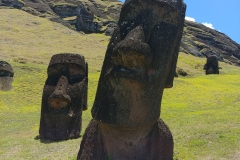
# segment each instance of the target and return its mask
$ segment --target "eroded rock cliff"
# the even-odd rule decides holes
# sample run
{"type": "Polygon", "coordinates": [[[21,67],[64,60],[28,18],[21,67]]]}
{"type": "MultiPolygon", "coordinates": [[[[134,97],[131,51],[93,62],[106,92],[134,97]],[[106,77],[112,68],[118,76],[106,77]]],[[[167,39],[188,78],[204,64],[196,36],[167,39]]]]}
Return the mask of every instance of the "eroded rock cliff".
{"type": "MultiPolygon", "coordinates": [[[[121,8],[123,3],[116,0],[0,0],[0,6],[6,6],[21,9],[35,15],[48,18],[53,21],[58,22],[70,28],[87,33],[104,33],[109,36],[112,34],[117,22],[119,18],[121,8]]],[[[184,31],[183,36],[181,42],[180,52],[183,52],[187,54],[191,54],[198,57],[207,57],[211,55],[216,55],[219,61],[225,62],[233,65],[240,66],[240,44],[236,43],[225,34],[210,28],[198,23],[185,20],[184,31]]]]}

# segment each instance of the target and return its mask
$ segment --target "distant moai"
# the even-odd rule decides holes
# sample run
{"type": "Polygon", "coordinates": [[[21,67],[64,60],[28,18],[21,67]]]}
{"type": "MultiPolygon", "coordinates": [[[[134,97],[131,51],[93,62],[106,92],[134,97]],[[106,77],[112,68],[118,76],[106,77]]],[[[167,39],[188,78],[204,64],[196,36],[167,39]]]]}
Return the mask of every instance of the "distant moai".
{"type": "Polygon", "coordinates": [[[79,137],[81,132],[82,124],[82,111],[87,109],[88,70],[88,66],[83,55],[78,54],[63,53],[61,54],[57,54],[52,56],[47,71],[48,76],[43,89],[41,112],[39,135],[41,139],[54,140],[65,140],[79,137]]]}
{"type": "Polygon", "coordinates": [[[205,66],[204,64],[204,68],[206,75],[211,74],[219,74],[219,70],[218,59],[216,55],[211,55],[207,57],[207,60],[205,66]]]}
{"type": "Polygon", "coordinates": [[[12,83],[14,79],[13,78],[14,74],[12,66],[7,62],[5,61],[0,61],[0,90],[3,91],[10,91],[12,88],[12,83]]]}
{"type": "Polygon", "coordinates": [[[105,160],[109,159],[118,160],[169,160],[173,159],[173,138],[169,129],[160,117],[161,100],[164,88],[169,88],[173,86],[173,82],[180,43],[182,35],[186,7],[185,3],[181,0],[126,0],[122,7],[118,24],[112,36],[107,49],[99,81],[94,104],[91,111],[93,118],[86,129],[81,142],[77,160],[94,160],[98,159],[105,160]]]}

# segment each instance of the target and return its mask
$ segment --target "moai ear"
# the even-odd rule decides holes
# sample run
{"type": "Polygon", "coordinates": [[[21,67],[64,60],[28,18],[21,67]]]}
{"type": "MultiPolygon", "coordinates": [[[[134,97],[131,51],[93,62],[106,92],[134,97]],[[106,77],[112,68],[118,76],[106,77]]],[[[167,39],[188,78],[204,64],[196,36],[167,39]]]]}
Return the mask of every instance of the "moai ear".
{"type": "Polygon", "coordinates": [[[173,85],[173,81],[176,70],[177,61],[179,52],[179,48],[182,36],[182,31],[183,29],[185,16],[186,8],[186,4],[184,4],[182,10],[182,18],[181,16],[182,20],[179,29],[181,32],[179,32],[178,36],[175,42],[176,42],[178,43],[174,45],[176,46],[174,49],[174,54],[172,55],[172,59],[170,65],[169,63],[167,77],[165,84],[165,88],[171,88],[173,85]]]}
{"type": "Polygon", "coordinates": [[[174,54],[173,54],[171,62],[168,68],[167,78],[165,83],[165,87],[163,88],[171,88],[173,85],[174,76],[176,71],[176,65],[178,57],[178,49],[175,49],[174,54]]]}
{"type": "Polygon", "coordinates": [[[83,104],[83,108],[82,109],[83,111],[88,109],[87,103],[88,91],[88,64],[86,61],[85,68],[86,68],[85,71],[85,76],[86,74],[84,89],[83,104]]]}

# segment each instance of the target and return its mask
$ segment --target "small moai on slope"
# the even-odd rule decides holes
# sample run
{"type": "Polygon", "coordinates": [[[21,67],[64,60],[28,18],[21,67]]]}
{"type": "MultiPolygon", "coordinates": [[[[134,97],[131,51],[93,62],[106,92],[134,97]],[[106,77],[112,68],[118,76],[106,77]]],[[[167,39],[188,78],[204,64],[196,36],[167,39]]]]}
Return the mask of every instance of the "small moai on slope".
{"type": "Polygon", "coordinates": [[[14,79],[13,78],[14,74],[12,66],[7,62],[5,61],[0,61],[0,90],[3,91],[10,91],[12,88],[12,83],[14,79]]]}
{"type": "Polygon", "coordinates": [[[109,159],[114,160],[169,160],[173,159],[173,140],[172,135],[168,127],[160,118],[161,101],[164,88],[172,88],[180,42],[182,35],[186,6],[182,0],[126,0],[122,8],[118,25],[112,36],[107,49],[99,81],[94,104],[92,110],[92,119],[85,132],[82,139],[77,159],[80,160],[96,160],[98,159],[105,160],[109,159]]]}
{"type": "Polygon", "coordinates": [[[43,89],[42,102],[40,124],[39,134],[41,139],[54,140],[52,141],[61,140],[65,140],[73,138],[79,138],[82,126],[82,111],[87,109],[88,70],[88,68],[84,56],[79,54],[63,53],[59,54],[53,55],[50,62],[47,70],[48,76],[43,89]]]}
{"type": "Polygon", "coordinates": [[[207,57],[207,61],[205,65],[204,64],[204,68],[206,75],[211,74],[219,74],[219,68],[218,59],[216,55],[211,55],[207,57]]]}

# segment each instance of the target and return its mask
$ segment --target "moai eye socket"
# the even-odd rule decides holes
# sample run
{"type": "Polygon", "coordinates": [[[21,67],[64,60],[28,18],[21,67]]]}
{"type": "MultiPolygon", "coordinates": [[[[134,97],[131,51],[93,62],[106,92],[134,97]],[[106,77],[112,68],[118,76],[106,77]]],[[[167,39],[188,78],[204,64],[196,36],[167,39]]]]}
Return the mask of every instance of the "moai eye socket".
{"type": "Polygon", "coordinates": [[[48,77],[46,81],[45,85],[56,86],[58,81],[61,76],[62,75],[52,75],[48,76],[48,77]]]}
{"type": "Polygon", "coordinates": [[[70,84],[74,84],[82,81],[85,77],[86,76],[82,75],[78,74],[79,75],[73,75],[68,79],[69,83],[70,84]]]}
{"type": "Polygon", "coordinates": [[[8,71],[0,71],[0,77],[13,77],[14,75],[15,74],[8,71]]]}

